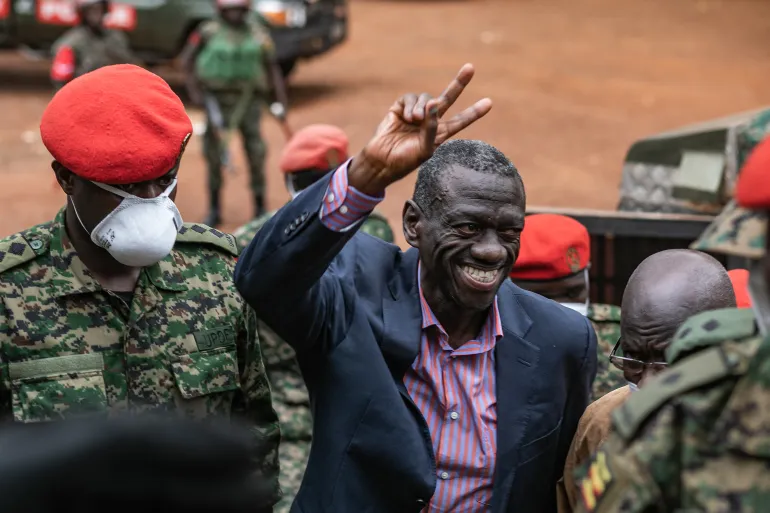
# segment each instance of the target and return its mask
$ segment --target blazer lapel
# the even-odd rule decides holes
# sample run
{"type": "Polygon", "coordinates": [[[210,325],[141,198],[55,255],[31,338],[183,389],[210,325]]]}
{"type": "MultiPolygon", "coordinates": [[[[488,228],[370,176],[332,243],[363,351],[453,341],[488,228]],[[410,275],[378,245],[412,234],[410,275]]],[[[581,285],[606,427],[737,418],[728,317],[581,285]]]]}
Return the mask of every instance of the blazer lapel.
{"type": "Polygon", "coordinates": [[[390,296],[385,296],[383,300],[383,334],[381,346],[381,350],[399,388],[403,388],[403,377],[406,371],[418,355],[421,337],[422,318],[417,285],[417,274],[418,252],[412,249],[402,254],[396,274],[389,284],[390,296]]]}
{"type": "Polygon", "coordinates": [[[532,321],[519,303],[514,293],[515,287],[511,284],[505,284],[498,293],[498,302],[504,335],[496,346],[497,441],[496,468],[491,512],[496,513],[505,511],[519,460],[519,451],[521,443],[528,428],[531,414],[529,400],[533,396],[531,389],[537,380],[537,370],[540,349],[523,338],[531,327],[532,321]]]}

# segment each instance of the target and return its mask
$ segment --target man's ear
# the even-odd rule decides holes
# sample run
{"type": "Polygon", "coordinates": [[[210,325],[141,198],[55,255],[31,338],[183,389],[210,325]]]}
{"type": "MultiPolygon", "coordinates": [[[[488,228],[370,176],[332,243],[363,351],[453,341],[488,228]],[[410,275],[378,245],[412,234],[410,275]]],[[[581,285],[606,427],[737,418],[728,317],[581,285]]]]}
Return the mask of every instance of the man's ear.
{"type": "Polygon", "coordinates": [[[76,179],[74,174],[57,161],[54,160],[51,165],[56,177],[57,181],[62,189],[68,196],[74,194],[75,182],[76,179]]]}
{"type": "Polygon", "coordinates": [[[424,220],[424,214],[422,211],[413,200],[407,200],[404,205],[402,216],[403,227],[403,231],[406,242],[412,247],[419,248],[419,239],[421,234],[422,224],[424,220]]]}

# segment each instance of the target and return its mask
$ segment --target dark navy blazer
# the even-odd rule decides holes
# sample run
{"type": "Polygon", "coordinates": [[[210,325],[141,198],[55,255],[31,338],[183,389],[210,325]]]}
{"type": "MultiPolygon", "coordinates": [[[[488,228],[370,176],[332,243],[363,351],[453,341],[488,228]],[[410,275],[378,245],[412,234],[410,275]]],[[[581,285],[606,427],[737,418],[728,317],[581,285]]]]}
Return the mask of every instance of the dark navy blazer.
{"type": "MultiPolygon", "coordinates": [[[[238,289],[259,316],[294,348],[310,393],[314,425],[312,448],[303,483],[291,509],[292,513],[418,513],[432,497],[436,483],[436,464],[427,424],[403,386],[403,376],[417,356],[421,334],[421,315],[417,283],[417,250],[402,251],[397,247],[352,229],[344,233],[332,232],[321,223],[319,213],[328,180],[321,180],[283,207],[261,230],[239,259],[234,275],[238,289]]],[[[596,366],[596,337],[587,320],[581,315],[506,281],[497,294],[504,336],[496,344],[497,400],[497,453],[491,513],[548,513],[556,511],[556,485],[580,417],[588,404],[596,366]]]]}

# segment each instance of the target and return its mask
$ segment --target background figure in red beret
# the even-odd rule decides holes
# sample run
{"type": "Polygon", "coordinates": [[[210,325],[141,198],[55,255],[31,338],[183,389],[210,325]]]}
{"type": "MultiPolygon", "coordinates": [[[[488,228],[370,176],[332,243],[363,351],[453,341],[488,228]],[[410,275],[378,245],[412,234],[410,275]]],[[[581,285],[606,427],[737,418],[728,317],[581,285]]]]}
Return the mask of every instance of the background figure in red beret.
{"type": "Polygon", "coordinates": [[[621,312],[619,306],[590,303],[589,290],[590,238],[588,231],[581,223],[567,216],[554,214],[534,214],[525,217],[525,226],[521,236],[521,248],[519,256],[510,274],[511,279],[522,288],[540,294],[582,314],[590,320],[597,334],[597,374],[593,386],[593,400],[627,384],[623,374],[609,363],[609,356],[620,335],[620,320],[621,312]]]}
{"type": "MultiPolygon", "coordinates": [[[[271,329],[260,321],[260,341],[266,369],[272,389],[274,407],[277,411],[282,431],[280,450],[280,481],[283,497],[276,506],[275,513],[287,513],[300,486],[309,454],[312,435],[312,418],[308,393],[293,349],[271,329]]],[[[280,170],[284,173],[285,184],[293,199],[309,186],[317,182],[348,159],[348,137],[339,127],[316,123],[299,130],[284,148],[279,163],[280,170]]],[[[362,223],[361,230],[393,244],[393,234],[386,218],[375,211],[362,223]]],[[[276,213],[272,210],[234,231],[238,245],[244,249],[249,244],[259,230],[276,213]]]]}
{"type": "Polygon", "coordinates": [[[183,223],[175,202],[180,159],[193,128],[180,100],[160,77],[133,65],[108,66],[74,79],[56,94],[43,114],[40,129],[43,142],[54,158],[52,168],[68,202],[52,221],[0,240],[0,414],[4,420],[29,423],[87,415],[103,416],[116,413],[171,412],[196,419],[244,420],[252,430],[254,474],[269,481],[273,492],[263,504],[254,504],[254,511],[271,511],[280,494],[277,484],[277,448],[280,434],[261,357],[255,318],[235,288],[232,277],[238,250],[233,237],[204,225],[183,223]]]}
{"type": "Polygon", "coordinates": [[[132,63],[138,63],[129,46],[128,39],[122,31],[108,29],[104,25],[104,20],[109,10],[109,0],[70,0],[75,4],[80,21],[79,25],[66,32],[52,47],[54,54],[50,75],[56,91],[69,81],[86,73],[108,65],[132,63]]]}
{"type": "MultiPolygon", "coordinates": [[[[319,180],[348,159],[348,139],[344,131],[334,125],[314,124],[297,131],[282,151],[279,167],[284,176],[285,185],[293,199],[305,189],[319,180]]],[[[360,230],[390,243],[394,242],[393,231],[386,218],[375,209],[363,223],[360,230]]],[[[233,232],[241,248],[245,248],[251,241],[262,226],[277,212],[272,210],[256,218],[233,232]]]]}
{"type": "Polygon", "coordinates": [[[216,227],[221,221],[220,197],[222,184],[222,168],[230,168],[229,141],[231,132],[236,129],[240,130],[248,162],[254,202],[255,218],[265,213],[264,182],[264,167],[266,148],[260,132],[261,106],[269,100],[271,113],[280,121],[285,134],[289,138],[290,130],[286,122],[287,97],[282,75],[274,57],[275,49],[267,28],[251,10],[252,0],[216,0],[219,16],[205,23],[191,35],[182,56],[187,78],[187,88],[194,104],[205,107],[207,122],[203,148],[209,175],[210,211],[204,223],[216,227]]]}
{"type": "Polygon", "coordinates": [[[749,271],[745,269],[734,269],[727,272],[732,283],[736,298],[736,303],[738,308],[752,308],[752,302],[748,289],[749,271]]]}

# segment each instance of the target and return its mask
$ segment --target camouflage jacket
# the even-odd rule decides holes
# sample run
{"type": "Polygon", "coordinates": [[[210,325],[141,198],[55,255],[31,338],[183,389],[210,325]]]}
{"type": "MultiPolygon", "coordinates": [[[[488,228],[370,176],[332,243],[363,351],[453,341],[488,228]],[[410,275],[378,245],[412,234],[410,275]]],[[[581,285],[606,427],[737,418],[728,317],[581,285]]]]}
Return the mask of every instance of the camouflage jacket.
{"type": "Polygon", "coordinates": [[[766,512],[770,501],[770,483],[766,474],[770,459],[770,419],[766,406],[770,401],[770,339],[766,342],[758,335],[751,311],[743,309],[724,309],[699,314],[691,318],[679,329],[672,344],[689,350],[676,352],[675,365],[658,376],[639,392],[632,394],[626,402],[613,413],[613,433],[591,461],[575,472],[582,504],[578,511],[590,511],[631,513],[668,512],[766,512]],[[691,349],[700,349],[688,356],[691,349]]]}
{"type": "Polygon", "coordinates": [[[122,295],[105,290],[83,264],[65,233],[63,209],[54,220],[0,240],[0,412],[3,420],[26,423],[64,419],[77,416],[145,412],[172,412],[195,419],[217,417],[238,418],[250,426],[255,438],[253,460],[261,466],[258,473],[275,486],[277,501],[277,450],[280,434],[261,355],[255,317],[236,290],[232,278],[237,252],[234,237],[202,225],[185,224],[170,255],[157,264],[142,269],[129,306],[122,295]]]}
{"type": "Polygon", "coordinates": [[[73,78],[76,78],[84,74],[106,66],[118,64],[136,63],[137,61],[130,49],[127,37],[123,32],[116,30],[104,29],[103,34],[99,36],[85,26],[78,26],[71,29],[61,36],[53,45],[54,54],[64,47],[70,47],[75,55],[75,72],[73,78]]]}
{"type": "Polygon", "coordinates": [[[603,304],[590,304],[588,310],[587,317],[591,322],[597,336],[597,372],[593,387],[593,401],[597,400],[611,391],[626,385],[626,381],[621,370],[612,365],[609,359],[612,350],[620,337],[620,320],[621,312],[620,307],[603,304]]]}

